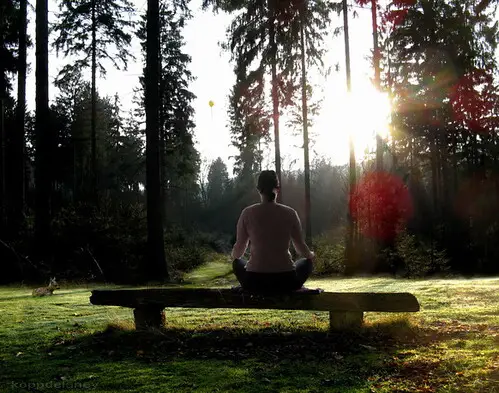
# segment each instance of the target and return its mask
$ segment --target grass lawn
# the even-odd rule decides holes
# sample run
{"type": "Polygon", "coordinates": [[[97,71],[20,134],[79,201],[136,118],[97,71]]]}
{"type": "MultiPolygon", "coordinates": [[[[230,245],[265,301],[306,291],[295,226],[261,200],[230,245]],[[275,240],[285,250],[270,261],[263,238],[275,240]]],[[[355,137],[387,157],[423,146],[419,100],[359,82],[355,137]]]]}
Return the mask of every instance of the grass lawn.
{"type": "MultiPolygon", "coordinates": [[[[499,279],[399,280],[384,278],[334,279],[311,280],[307,285],[334,291],[409,291],[416,295],[421,304],[422,312],[410,314],[367,313],[365,326],[357,333],[328,335],[328,313],[266,310],[211,310],[171,309],[167,311],[167,327],[161,331],[140,333],[133,331],[132,310],[113,307],[93,306],[89,304],[90,289],[103,286],[64,286],[51,297],[32,298],[31,288],[18,286],[0,287],[0,392],[207,392],[342,392],[499,392],[499,279]]],[[[227,286],[233,284],[228,263],[214,262],[187,275],[185,285],[208,286],[227,286]]]]}

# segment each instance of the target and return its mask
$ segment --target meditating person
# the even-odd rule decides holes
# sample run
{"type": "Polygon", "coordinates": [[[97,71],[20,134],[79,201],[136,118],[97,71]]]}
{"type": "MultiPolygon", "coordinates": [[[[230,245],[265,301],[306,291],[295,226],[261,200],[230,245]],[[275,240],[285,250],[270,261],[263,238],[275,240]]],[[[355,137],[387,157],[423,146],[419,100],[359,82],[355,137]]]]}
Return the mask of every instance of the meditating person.
{"type": "Polygon", "coordinates": [[[277,293],[288,292],[300,289],[308,278],[313,269],[313,260],[315,255],[309,248],[304,241],[299,217],[296,211],[290,207],[276,202],[279,185],[275,171],[268,170],[263,172],[259,175],[257,187],[262,202],[248,207],[242,211],[237,224],[237,237],[231,255],[233,262],[233,270],[243,289],[254,292],[277,293]],[[294,263],[289,250],[291,240],[296,250],[303,258],[294,263]],[[250,259],[246,261],[241,259],[247,248],[250,242],[250,259]]]}

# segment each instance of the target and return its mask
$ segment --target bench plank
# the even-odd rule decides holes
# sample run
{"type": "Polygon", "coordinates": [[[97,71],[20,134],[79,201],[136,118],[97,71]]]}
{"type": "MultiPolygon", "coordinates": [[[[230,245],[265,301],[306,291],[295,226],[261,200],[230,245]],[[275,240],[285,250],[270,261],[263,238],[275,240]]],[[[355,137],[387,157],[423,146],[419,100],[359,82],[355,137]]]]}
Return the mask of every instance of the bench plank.
{"type": "Polygon", "coordinates": [[[155,306],[159,308],[174,307],[199,308],[233,308],[266,309],[362,312],[417,312],[421,308],[415,296],[409,293],[367,293],[325,292],[318,294],[294,293],[283,295],[266,296],[241,293],[228,289],[180,288],[150,288],[140,289],[93,290],[89,301],[95,305],[108,305],[135,308],[142,308],[146,306],[155,306]]]}

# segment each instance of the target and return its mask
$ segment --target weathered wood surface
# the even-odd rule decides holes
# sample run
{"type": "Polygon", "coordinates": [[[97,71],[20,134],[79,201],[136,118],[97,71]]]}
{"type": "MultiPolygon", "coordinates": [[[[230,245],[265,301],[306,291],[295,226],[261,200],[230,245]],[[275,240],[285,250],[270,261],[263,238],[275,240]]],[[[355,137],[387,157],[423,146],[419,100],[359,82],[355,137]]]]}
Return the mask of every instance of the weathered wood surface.
{"type": "Polygon", "coordinates": [[[195,308],[237,308],[260,309],[303,310],[328,311],[393,312],[419,312],[420,306],[415,296],[409,293],[368,293],[323,292],[319,294],[295,293],[284,295],[265,296],[242,293],[229,289],[177,288],[150,288],[143,289],[93,290],[89,301],[95,305],[110,305],[134,308],[140,308],[147,305],[161,308],[172,307],[195,308]]]}
{"type": "Polygon", "coordinates": [[[134,317],[135,325],[137,330],[144,330],[150,328],[159,328],[165,324],[165,316],[163,308],[155,306],[146,306],[134,309],[134,317]]]}
{"type": "Polygon", "coordinates": [[[337,330],[352,329],[361,327],[363,323],[363,312],[355,311],[351,312],[339,311],[329,311],[329,320],[330,324],[329,327],[331,331],[337,330]]]}

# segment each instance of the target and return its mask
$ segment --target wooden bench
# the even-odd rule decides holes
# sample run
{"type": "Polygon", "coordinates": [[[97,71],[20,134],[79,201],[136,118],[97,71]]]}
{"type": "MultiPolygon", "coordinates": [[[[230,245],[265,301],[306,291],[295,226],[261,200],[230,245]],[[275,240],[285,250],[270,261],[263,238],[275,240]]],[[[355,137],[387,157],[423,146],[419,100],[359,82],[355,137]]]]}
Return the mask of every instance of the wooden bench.
{"type": "Polygon", "coordinates": [[[137,329],[162,326],[165,321],[164,309],[170,307],[193,308],[234,308],[326,311],[330,313],[330,330],[347,329],[362,326],[364,312],[417,312],[421,308],[415,296],[409,293],[361,293],[323,292],[318,294],[304,293],[296,293],[274,296],[242,293],[231,289],[177,288],[151,288],[143,289],[93,290],[89,301],[95,305],[119,306],[133,308],[134,312],[135,325],[137,329]]]}

